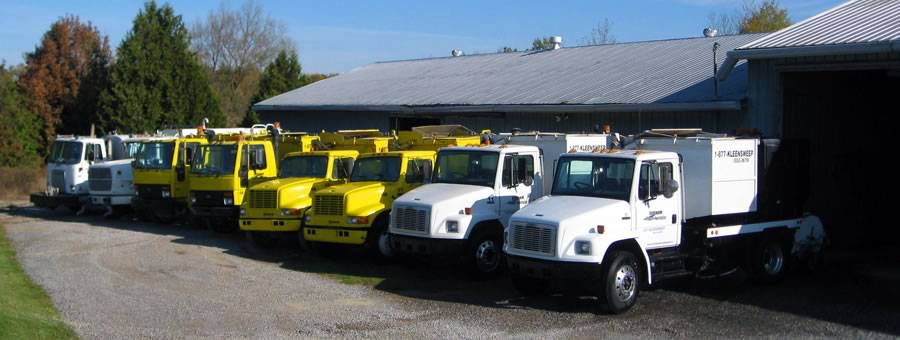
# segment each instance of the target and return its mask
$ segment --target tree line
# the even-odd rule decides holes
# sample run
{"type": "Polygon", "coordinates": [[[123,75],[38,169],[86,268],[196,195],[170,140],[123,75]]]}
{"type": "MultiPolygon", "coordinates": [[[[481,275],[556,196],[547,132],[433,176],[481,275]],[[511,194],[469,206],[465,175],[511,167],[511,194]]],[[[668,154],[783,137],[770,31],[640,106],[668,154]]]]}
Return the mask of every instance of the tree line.
{"type": "Polygon", "coordinates": [[[204,116],[214,126],[247,126],[259,122],[256,113],[251,110],[251,104],[331,76],[320,74],[304,74],[294,44],[288,36],[286,26],[266,15],[259,3],[249,0],[234,10],[223,4],[189,29],[169,4],[159,5],[153,0],[145,3],[134,18],[132,27],[113,53],[107,37],[95,26],[73,15],[64,16],[52,23],[33,51],[25,53],[25,64],[12,66],[0,62],[0,135],[0,166],[30,166],[41,163],[54,136],[58,134],[88,134],[93,124],[98,133],[141,133],[174,126],[196,126],[204,116]]]}

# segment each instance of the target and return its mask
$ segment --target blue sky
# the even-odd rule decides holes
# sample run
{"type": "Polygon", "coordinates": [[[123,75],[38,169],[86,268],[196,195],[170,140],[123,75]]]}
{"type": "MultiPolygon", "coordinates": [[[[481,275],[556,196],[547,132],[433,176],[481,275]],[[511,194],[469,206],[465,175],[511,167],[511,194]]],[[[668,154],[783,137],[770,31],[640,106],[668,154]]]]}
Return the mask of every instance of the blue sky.
{"type": "MultiPolygon", "coordinates": [[[[731,12],[741,7],[743,0],[533,1],[386,1],[300,1],[277,0],[261,2],[265,12],[288,25],[290,37],[296,42],[304,72],[339,73],[376,61],[448,56],[452,49],[460,49],[468,53],[489,53],[504,45],[522,49],[527,48],[535,36],[562,35],[565,45],[577,45],[603,17],[613,21],[612,33],[619,42],[678,38],[699,36],[708,22],[707,15],[711,12],[731,12]]],[[[133,19],[144,1],[84,0],[56,1],[0,1],[4,19],[0,22],[0,58],[11,64],[21,63],[23,53],[32,50],[53,21],[66,14],[76,14],[84,21],[90,21],[109,37],[111,45],[115,49],[131,27],[133,19]]],[[[786,7],[794,21],[800,21],[843,2],[838,0],[780,0],[781,6],[786,7]]],[[[203,18],[219,5],[220,0],[168,1],[188,24],[203,18]]],[[[232,7],[240,6],[241,0],[224,1],[232,7]]]]}

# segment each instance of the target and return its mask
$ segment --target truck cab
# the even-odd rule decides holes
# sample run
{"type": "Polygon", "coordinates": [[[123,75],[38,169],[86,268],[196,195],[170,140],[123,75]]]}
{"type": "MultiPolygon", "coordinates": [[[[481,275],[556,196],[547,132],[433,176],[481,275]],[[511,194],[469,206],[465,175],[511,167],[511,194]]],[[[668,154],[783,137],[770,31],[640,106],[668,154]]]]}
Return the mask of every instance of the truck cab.
{"type": "Polygon", "coordinates": [[[190,173],[194,154],[200,146],[209,143],[205,137],[187,135],[183,136],[158,137],[141,142],[132,162],[131,167],[134,182],[131,203],[136,215],[163,223],[170,223],[178,217],[187,213],[190,173]]]}
{"type": "Polygon", "coordinates": [[[43,192],[30,194],[30,201],[39,207],[53,209],[59,206],[65,206],[77,212],[83,204],[89,203],[89,169],[92,164],[107,160],[109,156],[103,139],[90,137],[74,136],[57,136],[52,145],[48,156],[47,169],[47,189],[43,192]]]}
{"type": "MultiPolygon", "coordinates": [[[[142,142],[152,140],[156,136],[110,135],[105,137],[107,147],[114,160],[91,165],[89,172],[89,182],[90,202],[92,206],[106,208],[106,215],[112,214],[115,210],[132,205],[131,201],[135,194],[134,187],[134,181],[132,164],[142,145],[142,142]]],[[[160,136],[175,136],[173,129],[160,134],[160,136]]]]}
{"type": "Polygon", "coordinates": [[[512,214],[544,195],[552,182],[553,165],[558,155],[568,150],[586,150],[605,149],[608,143],[608,135],[592,135],[527,132],[514,135],[501,135],[499,141],[511,144],[483,145],[479,147],[448,147],[439,149],[431,183],[406,193],[395,201],[389,230],[391,245],[394,251],[409,254],[458,258],[466,262],[476,274],[491,275],[503,269],[502,262],[503,230],[512,214]],[[551,152],[548,158],[543,150],[551,152]]]}
{"type": "Polygon", "coordinates": [[[788,255],[805,256],[819,251],[825,236],[821,224],[814,215],[774,221],[756,212],[758,140],[725,137],[669,138],[638,137],[628,150],[610,150],[592,153],[571,153],[560,156],[550,196],[542,198],[514,214],[506,228],[504,249],[515,287],[523,294],[540,294],[552,287],[584,291],[598,296],[601,307],[613,313],[623,313],[635,303],[639,288],[671,277],[688,276],[724,275],[742,267],[766,280],[774,281],[784,273],[788,255]]]}

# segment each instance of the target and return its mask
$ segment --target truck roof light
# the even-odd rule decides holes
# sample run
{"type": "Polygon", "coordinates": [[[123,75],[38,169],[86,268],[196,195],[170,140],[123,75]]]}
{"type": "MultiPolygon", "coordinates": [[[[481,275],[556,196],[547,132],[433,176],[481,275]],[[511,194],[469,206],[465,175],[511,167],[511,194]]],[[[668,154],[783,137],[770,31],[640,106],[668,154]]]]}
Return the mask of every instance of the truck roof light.
{"type": "Polygon", "coordinates": [[[472,209],[471,207],[468,207],[464,208],[464,211],[465,215],[471,215],[472,213],[472,209]]]}
{"type": "Polygon", "coordinates": [[[605,231],[605,226],[603,225],[597,225],[596,228],[596,232],[599,234],[603,234],[605,231]]]}
{"type": "Polygon", "coordinates": [[[571,148],[569,151],[568,149],[568,153],[575,153],[577,152],[576,148],[572,147],[574,148],[571,148]]]}

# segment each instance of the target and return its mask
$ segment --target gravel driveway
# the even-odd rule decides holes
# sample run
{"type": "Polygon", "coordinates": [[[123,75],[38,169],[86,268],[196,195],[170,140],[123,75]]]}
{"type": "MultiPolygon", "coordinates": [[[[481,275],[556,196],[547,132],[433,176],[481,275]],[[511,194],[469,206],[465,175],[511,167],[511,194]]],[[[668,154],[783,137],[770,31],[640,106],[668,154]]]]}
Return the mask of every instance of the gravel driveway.
{"type": "Polygon", "coordinates": [[[896,288],[857,278],[846,278],[837,270],[795,275],[779,286],[734,285],[723,281],[681,281],[642,294],[636,307],[622,316],[596,314],[590,298],[558,296],[519,299],[507,279],[473,281],[453,266],[417,263],[379,265],[353,255],[336,258],[323,258],[298,252],[288,245],[267,251],[249,248],[240,235],[220,235],[183,226],[167,226],[121,219],[107,219],[26,208],[0,209],[0,224],[5,224],[26,272],[49,292],[56,307],[82,338],[340,338],[373,337],[396,338],[714,338],[756,337],[773,338],[894,338],[900,335],[900,303],[896,288]],[[341,284],[328,274],[384,276],[383,282],[373,286],[341,284]]]}

